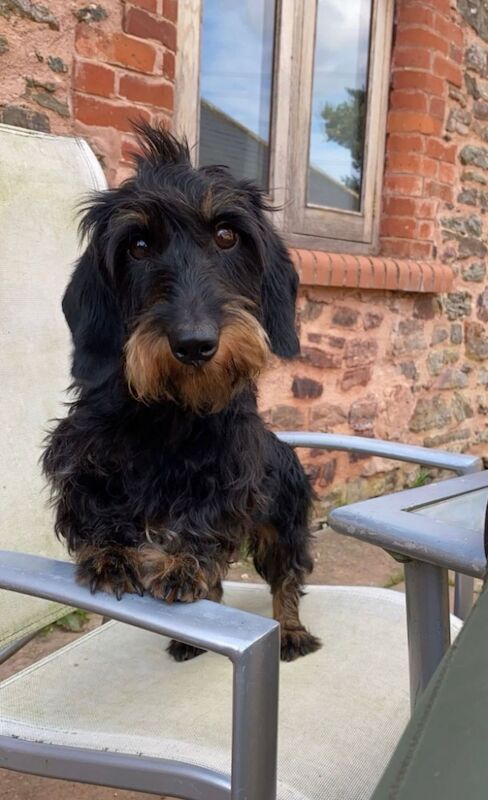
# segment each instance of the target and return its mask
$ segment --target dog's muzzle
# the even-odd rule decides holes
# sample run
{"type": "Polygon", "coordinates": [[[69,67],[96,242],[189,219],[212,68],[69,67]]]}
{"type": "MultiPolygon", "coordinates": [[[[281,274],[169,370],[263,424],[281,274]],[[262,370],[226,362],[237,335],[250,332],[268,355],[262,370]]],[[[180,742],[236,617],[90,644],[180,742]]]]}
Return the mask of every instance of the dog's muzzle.
{"type": "Polygon", "coordinates": [[[245,309],[235,304],[227,304],[220,331],[209,322],[199,328],[176,329],[174,333],[166,335],[162,333],[157,317],[148,314],[139,321],[125,346],[125,371],[130,391],[135,398],[143,402],[172,401],[199,413],[215,413],[224,409],[236,394],[255,380],[266,364],[269,348],[267,336],[259,321],[245,309]]]}

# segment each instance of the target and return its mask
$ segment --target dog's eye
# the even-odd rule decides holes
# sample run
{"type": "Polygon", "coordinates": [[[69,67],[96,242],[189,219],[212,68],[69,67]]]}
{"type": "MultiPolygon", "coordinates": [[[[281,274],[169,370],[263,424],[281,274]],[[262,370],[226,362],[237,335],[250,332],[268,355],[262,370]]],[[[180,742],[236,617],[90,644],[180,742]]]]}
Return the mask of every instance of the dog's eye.
{"type": "Polygon", "coordinates": [[[143,259],[147,257],[149,253],[149,246],[146,240],[142,236],[134,237],[129,246],[129,252],[132,257],[137,260],[143,259]]]}
{"type": "Polygon", "coordinates": [[[235,246],[238,240],[238,235],[231,227],[223,226],[217,226],[214,233],[214,239],[219,248],[224,249],[230,249],[235,246]]]}

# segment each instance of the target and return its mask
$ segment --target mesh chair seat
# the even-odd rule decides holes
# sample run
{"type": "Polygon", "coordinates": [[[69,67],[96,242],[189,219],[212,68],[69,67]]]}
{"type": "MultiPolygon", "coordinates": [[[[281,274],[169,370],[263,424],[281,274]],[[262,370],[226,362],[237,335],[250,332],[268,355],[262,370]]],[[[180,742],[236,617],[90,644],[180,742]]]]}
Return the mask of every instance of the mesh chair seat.
{"type": "MultiPolygon", "coordinates": [[[[227,659],[210,653],[179,665],[166,654],[167,639],[120,623],[110,622],[0,684],[0,733],[32,741],[175,759],[230,773],[232,665],[227,659]]],[[[350,587],[312,587],[303,601],[303,621],[323,640],[321,651],[281,667],[279,749],[279,800],[365,800],[369,798],[404,729],[409,717],[408,670],[404,596],[391,590],[350,587]]],[[[227,583],[224,597],[227,604],[263,615],[272,613],[268,587],[227,583]]],[[[454,634],[461,623],[453,619],[454,634]]]]}

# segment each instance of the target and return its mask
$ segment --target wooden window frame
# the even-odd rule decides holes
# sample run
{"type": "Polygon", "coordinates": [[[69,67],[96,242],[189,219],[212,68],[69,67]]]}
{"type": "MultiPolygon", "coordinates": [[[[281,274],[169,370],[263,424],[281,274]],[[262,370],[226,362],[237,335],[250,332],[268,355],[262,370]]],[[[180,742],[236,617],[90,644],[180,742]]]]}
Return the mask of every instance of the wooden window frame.
{"type": "MultiPolygon", "coordinates": [[[[361,213],[306,205],[315,32],[317,5],[316,0],[277,0],[270,153],[270,171],[271,201],[279,208],[272,217],[290,247],[339,252],[373,254],[378,251],[380,198],[383,178],[391,50],[393,29],[394,0],[375,0],[372,19],[368,84],[368,111],[366,128],[361,213]]],[[[203,0],[180,0],[178,8],[178,45],[176,70],[175,131],[187,137],[191,147],[197,150],[199,128],[200,56],[203,0]]]]}

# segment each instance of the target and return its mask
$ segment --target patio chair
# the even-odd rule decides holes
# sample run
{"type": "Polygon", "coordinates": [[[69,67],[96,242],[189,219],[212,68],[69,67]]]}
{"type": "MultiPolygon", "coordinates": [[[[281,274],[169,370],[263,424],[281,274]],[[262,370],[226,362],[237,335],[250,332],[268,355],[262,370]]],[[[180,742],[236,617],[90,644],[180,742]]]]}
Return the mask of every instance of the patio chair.
{"type": "Polygon", "coordinates": [[[418,706],[371,800],[417,800],[421,798],[441,798],[445,800],[459,800],[462,796],[473,800],[486,797],[488,778],[488,767],[486,741],[486,678],[488,667],[488,640],[486,636],[486,622],[488,611],[488,591],[486,585],[461,632],[443,660],[418,706]]]}
{"type": "MultiPolygon", "coordinates": [[[[96,159],[84,142],[0,126],[0,220],[3,238],[0,259],[1,402],[0,447],[0,509],[0,659],[14,652],[32,633],[73,606],[106,615],[109,622],[0,684],[0,767],[34,774],[199,800],[368,800],[409,718],[408,659],[404,596],[391,590],[356,587],[311,587],[303,601],[303,619],[324,641],[320,652],[279,667],[279,628],[271,618],[271,599],[266,586],[225,585],[225,606],[203,601],[190,605],[169,605],[146,596],[125,595],[120,602],[102,592],[93,595],[74,581],[74,569],[55,540],[37,461],[46,422],[58,413],[68,375],[69,341],[59,302],[78,248],[73,208],[81,193],[105,185],[96,159]],[[196,660],[177,665],[164,651],[169,636],[210,651],[196,660]]],[[[480,468],[478,459],[369,440],[303,433],[282,435],[295,446],[353,449],[466,472],[480,468]]],[[[453,635],[461,623],[452,618],[453,635]]]]}

